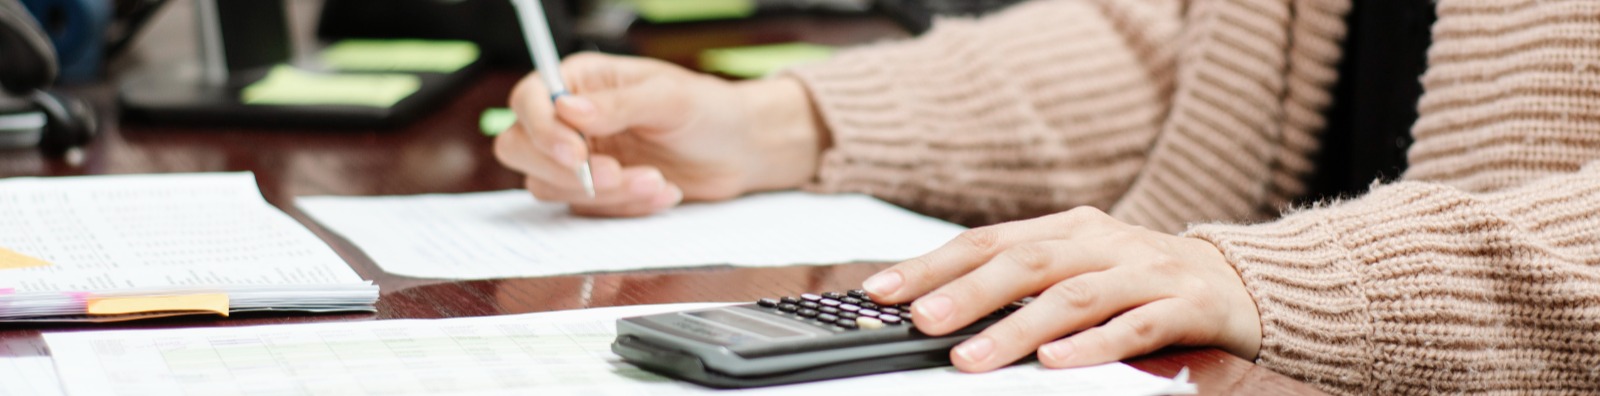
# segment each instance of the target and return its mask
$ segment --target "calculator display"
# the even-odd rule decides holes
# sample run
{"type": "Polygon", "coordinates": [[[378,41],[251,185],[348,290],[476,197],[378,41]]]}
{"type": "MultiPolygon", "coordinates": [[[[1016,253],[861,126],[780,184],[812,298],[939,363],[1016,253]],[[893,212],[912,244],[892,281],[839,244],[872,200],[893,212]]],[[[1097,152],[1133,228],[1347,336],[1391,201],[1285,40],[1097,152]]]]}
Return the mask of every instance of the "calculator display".
{"type": "Polygon", "coordinates": [[[782,327],[733,312],[725,310],[707,310],[685,313],[688,315],[715,322],[726,324],[741,330],[770,338],[782,338],[804,336],[809,334],[792,329],[782,327]]]}

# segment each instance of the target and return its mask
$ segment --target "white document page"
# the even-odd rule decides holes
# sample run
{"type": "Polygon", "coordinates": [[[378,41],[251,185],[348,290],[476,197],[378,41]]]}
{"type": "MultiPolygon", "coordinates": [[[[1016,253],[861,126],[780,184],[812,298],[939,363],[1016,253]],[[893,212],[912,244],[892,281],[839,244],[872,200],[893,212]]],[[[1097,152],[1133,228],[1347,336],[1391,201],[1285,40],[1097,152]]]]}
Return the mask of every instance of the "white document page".
{"type": "Polygon", "coordinates": [[[55,371],[51,358],[46,356],[29,356],[25,357],[0,357],[0,396],[58,396],[64,394],[55,371]]]}
{"type": "Polygon", "coordinates": [[[671,304],[473,318],[131,331],[48,333],[44,335],[69,395],[271,394],[276,395],[570,395],[792,395],[796,396],[904,394],[909,395],[1142,395],[1193,391],[1192,385],[1154,376],[1120,363],[1070,370],[1049,370],[1030,364],[978,375],[960,373],[946,367],[737,391],[719,391],[661,377],[622,362],[609,350],[617,318],[654,313],[707,307],[719,304],[671,304]]]}
{"type": "Polygon", "coordinates": [[[354,243],[387,272],[411,277],[449,279],[485,279],[708,265],[773,266],[797,264],[832,264],[862,261],[895,261],[911,258],[938,247],[963,231],[962,227],[919,215],[863,195],[822,195],[793,192],[761,194],[725,202],[687,205],[656,215],[639,218],[586,218],[570,214],[565,204],[538,203],[524,190],[464,194],[376,197],[301,197],[296,205],[319,222],[354,243]]]}
{"type": "Polygon", "coordinates": [[[365,283],[334,251],[296,221],[270,205],[262,197],[250,173],[199,174],[0,179],[0,247],[46,261],[52,265],[0,271],[0,287],[18,293],[54,291],[100,291],[139,288],[164,288],[202,286],[365,283]]]}

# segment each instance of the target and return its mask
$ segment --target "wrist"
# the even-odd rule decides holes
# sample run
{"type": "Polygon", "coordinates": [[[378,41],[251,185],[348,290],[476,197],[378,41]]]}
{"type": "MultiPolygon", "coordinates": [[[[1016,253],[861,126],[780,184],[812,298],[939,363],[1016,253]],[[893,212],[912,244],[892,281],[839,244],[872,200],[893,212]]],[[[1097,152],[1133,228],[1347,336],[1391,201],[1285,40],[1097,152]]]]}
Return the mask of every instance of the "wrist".
{"type": "Polygon", "coordinates": [[[811,182],[816,178],[821,162],[821,154],[831,146],[831,137],[815,108],[805,87],[796,79],[785,77],[776,77],[767,79],[744,82],[736,85],[740,100],[746,105],[749,125],[743,130],[752,146],[749,169],[753,170],[745,178],[744,191],[751,192],[794,189],[811,182]]]}

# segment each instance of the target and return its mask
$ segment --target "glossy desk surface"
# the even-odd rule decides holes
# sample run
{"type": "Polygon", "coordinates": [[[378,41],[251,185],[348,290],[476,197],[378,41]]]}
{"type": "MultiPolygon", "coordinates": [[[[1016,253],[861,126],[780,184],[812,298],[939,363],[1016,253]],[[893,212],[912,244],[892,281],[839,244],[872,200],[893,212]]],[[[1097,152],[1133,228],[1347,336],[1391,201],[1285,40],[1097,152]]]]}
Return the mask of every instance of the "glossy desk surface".
{"type": "MultiPolygon", "coordinates": [[[[343,239],[323,229],[293,207],[293,197],[309,195],[380,195],[469,192],[520,188],[521,177],[495,163],[490,140],[477,131],[478,114],[487,107],[505,106],[506,95],[523,71],[493,69],[483,74],[442,107],[402,127],[386,130],[298,130],[127,124],[116,121],[110,84],[73,89],[100,105],[104,128],[77,165],[28,150],[0,151],[0,177],[239,171],[253,171],[267,200],[305,223],[345,258],[361,275],[378,283],[383,291],[375,313],[306,315],[289,314],[241,315],[230,318],[189,317],[107,325],[0,325],[0,355],[25,354],[41,344],[40,332],[381,320],[393,318],[439,318],[509,314],[621,305],[705,301],[751,301],[761,297],[853,288],[866,276],[888,264],[855,264],[769,268],[708,268],[477,281],[448,281],[408,278],[385,274],[365,255],[343,239]]],[[[756,24],[748,22],[636,28],[629,38],[642,53],[692,65],[695,48],[803,40],[841,45],[865,42],[888,36],[904,35],[886,22],[778,16],[756,24]]],[[[1137,368],[1168,378],[1187,366],[1203,394],[1278,394],[1320,393],[1314,388],[1216,349],[1170,349],[1127,361],[1137,368]]]]}

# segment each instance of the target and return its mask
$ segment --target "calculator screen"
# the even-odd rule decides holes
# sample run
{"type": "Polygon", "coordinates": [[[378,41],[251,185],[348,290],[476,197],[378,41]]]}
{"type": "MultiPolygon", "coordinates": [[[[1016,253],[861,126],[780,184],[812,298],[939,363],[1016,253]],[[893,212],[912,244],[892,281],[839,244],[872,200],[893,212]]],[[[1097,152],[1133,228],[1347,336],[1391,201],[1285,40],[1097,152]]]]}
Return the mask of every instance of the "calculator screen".
{"type": "Polygon", "coordinates": [[[746,331],[770,338],[783,338],[809,335],[807,333],[773,324],[721,309],[713,309],[688,313],[689,315],[711,321],[725,324],[746,331]]]}

